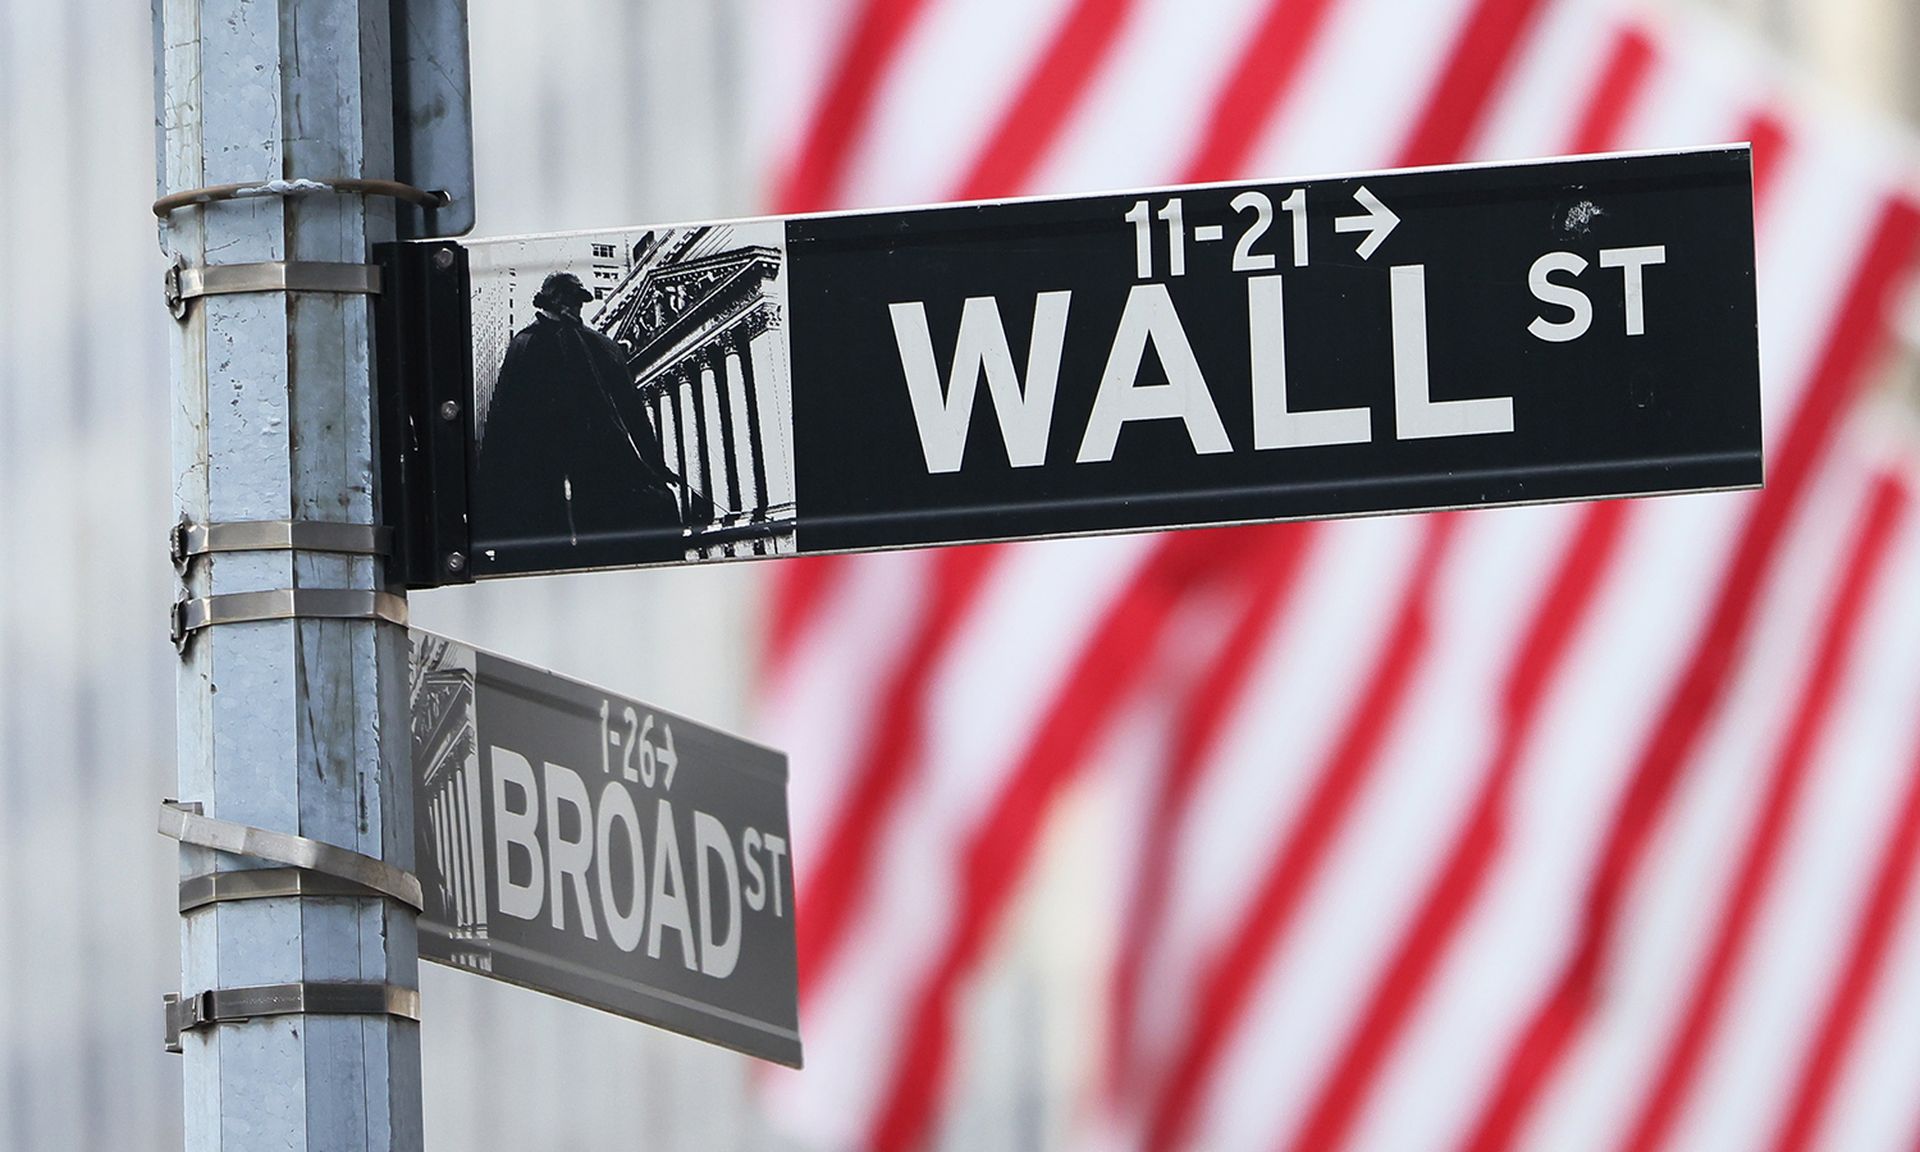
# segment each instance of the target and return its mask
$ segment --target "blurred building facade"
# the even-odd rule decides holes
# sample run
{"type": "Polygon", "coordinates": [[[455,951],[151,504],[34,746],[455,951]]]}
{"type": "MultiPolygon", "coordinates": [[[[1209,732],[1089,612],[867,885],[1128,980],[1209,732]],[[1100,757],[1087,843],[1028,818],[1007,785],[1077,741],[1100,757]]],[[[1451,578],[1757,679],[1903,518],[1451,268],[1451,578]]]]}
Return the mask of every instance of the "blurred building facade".
{"type": "MultiPolygon", "coordinates": [[[[1706,7],[1764,40],[1796,69],[1809,87],[1822,90],[1826,97],[1914,127],[1920,126],[1920,6],[1898,0],[1850,0],[1841,4],[1816,0],[1712,0],[1706,7]]],[[[1904,348],[1883,386],[1901,394],[1904,404],[1920,410],[1920,293],[1915,293],[1903,310],[1900,327],[1904,348]]],[[[1659,0],[1662,9],[1683,10],[1694,5],[1693,0],[1659,0]]]]}
{"type": "Polygon", "coordinates": [[[1920,79],[1913,70],[1916,36],[1920,36],[1920,16],[1911,5],[1892,0],[1860,0],[1848,3],[1822,3],[1817,0],[1717,0],[1715,4],[1803,66],[1819,82],[1852,99],[1912,122],[1920,113],[1920,79]]]}
{"type": "MultiPolygon", "coordinates": [[[[139,0],[0,0],[0,266],[0,628],[0,1108],[0,1152],[167,1149],[179,1146],[179,1066],[161,1050],[159,1000],[177,978],[173,846],[153,833],[155,804],[172,789],[173,659],[163,619],[175,585],[168,561],[166,318],[148,202],[153,195],[149,14],[139,0]]],[[[759,210],[768,176],[761,121],[784,113],[752,106],[752,70],[782,65],[751,0],[472,0],[482,235],[727,217],[759,210]]],[[[429,967],[423,976],[428,1148],[602,1147],[639,1142],[651,1150],[761,1148],[773,1140],[753,1104],[747,1062],[724,1052],[471,976],[429,967]]],[[[742,730],[759,625],[758,571],[734,568],[533,580],[415,596],[415,623],[742,730]]],[[[1062,827],[1060,845],[1001,944],[1016,959],[977,994],[969,1027],[984,1047],[1007,1055],[962,1075],[955,1147],[1039,1147],[1055,1123],[1046,1087],[1059,1046],[1035,1042],[1053,1018],[1087,1011],[1072,952],[1045,929],[1098,899],[1089,878],[1066,867],[1074,837],[1096,831],[1062,827]]],[[[1920,117],[1920,15],[1908,0],[1722,0],[1715,7],[1802,61],[1810,77],[1895,116],[1920,117]]]]}

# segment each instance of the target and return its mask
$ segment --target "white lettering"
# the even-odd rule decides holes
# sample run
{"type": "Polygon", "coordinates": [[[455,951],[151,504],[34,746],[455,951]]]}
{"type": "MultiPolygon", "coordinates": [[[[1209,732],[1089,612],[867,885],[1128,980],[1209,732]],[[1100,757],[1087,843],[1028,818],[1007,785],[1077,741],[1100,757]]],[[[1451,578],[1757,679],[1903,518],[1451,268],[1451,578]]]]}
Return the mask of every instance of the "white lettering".
{"type": "Polygon", "coordinates": [[[718,979],[730,975],[737,963],[741,941],[741,898],[738,870],[733,846],[727,830],[718,819],[697,809],[693,814],[700,927],[700,951],[701,971],[718,979]],[[720,890],[727,902],[727,927],[723,938],[715,939],[712,907],[715,894],[708,865],[709,857],[719,858],[726,881],[720,890]]]}
{"type": "Polygon", "coordinates": [[[1569,342],[1587,333],[1592,321],[1592,305],[1586,294],[1576,287],[1554,283],[1548,277],[1553,272],[1566,272],[1576,276],[1587,268],[1587,260],[1572,252],[1549,252],[1535,261],[1529,273],[1529,285],[1535,297],[1543,302],[1568,309],[1572,315],[1567,320],[1554,322],[1538,316],[1529,324],[1528,331],[1538,339],[1548,342],[1569,342]]]}
{"type": "Polygon", "coordinates": [[[747,875],[748,882],[745,892],[745,899],[749,908],[756,912],[761,911],[766,902],[766,880],[757,856],[761,843],[761,836],[758,830],[750,827],[742,833],[742,856],[747,875]]]}
{"type": "Polygon", "coordinates": [[[674,746],[670,723],[661,721],[662,743],[655,748],[656,758],[663,771],[663,789],[671,790],[677,768],[677,753],[674,746]]]}
{"type": "Polygon", "coordinates": [[[925,308],[922,302],[895,303],[888,306],[913,411],[929,473],[955,472],[961,469],[979,376],[984,372],[1011,466],[1036,467],[1045,462],[1070,297],[1070,291],[1037,293],[1024,390],[1017,374],[995,297],[971,297],[964,302],[948,385],[943,398],[925,308]]]}
{"type": "Polygon", "coordinates": [[[687,905],[685,880],[670,803],[663,797],[658,803],[652,867],[652,885],[650,897],[647,955],[655,960],[661,956],[662,929],[672,929],[679,935],[683,965],[691,971],[697,968],[694,952],[692,923],[687,905]]]}
{"type": "Polygon", "coordinates": [[[641,782],[650,787],[653,782],[651,777],[652,763],[650,757],[644,764],[645,777],[642,776],[643,768],[635,765],[635,754],[642,744],[639,733],[639,719],[635,709],[629,705],[622,708],[624,731],[622,762],[622,774],[626,780],[641,782]]]}
{"type": "Polygon", "coordinates": [[[1228,453],[1233,449],[1165,285],[1137,284],[1130,290],[1077,458],[1078,463],[1111,461],[1122,426],[1130,421],[1180,418],[1184,423],[1196,454],[1228,453]],[[1148,342],[1154,345],[1168,378],[1166,383],[1141,385],[1137,381],[1148,342]]]}
{"type": "Polygon", "coordinates": [[[783,916],[782,903],[782,886],[780,881],[781,861],[785,855],[787,848],[784,838],[770,833],[762,834],[762,839],[770,859],[770,870],[774,907],[774,913],[777,918],[783,916]]]}
{"type": "Polygon", "coordinates": [[[1252,276],[1247,283],[1251,347],[1251,375],[1255,449],[1263,449],[1371,442],[1371,412],[1365,407],[1293,412],[1288,407],[1282,276],[1252,276]]]}
{"type": "Polygon", "coordinates": [[[1598,257],[1601,267],[1620,267],[1623,271],[1626,334],[1630,336],[1643,335],[1645,331],[1644,312],[1644,289],[1642,271],[1645,266],[1664,264],[1666,258],[1665,245],[1602,249],[1598,257]]]}
{"type": "Polygon", "coordinates": [[[543,856],[537,832],[538,816],[536,779],[529,761],[519,754],[496,745],[491,747],[496,873],[499,911],[503,914],[526,920],[537,919],[544,901],[543,856]],[[527,884],[515,884],[511,878],[510,853],[514,846],[522,849],[530,859],[527,884]],[[520,789],[524,807],[517,810],[507,804],[507,789],[510,784],[520,789]]]}
{"type": "Polygon", "coordinates": [[[597,859],[596,870],[602,912],[606,918],[610,937],[623,952],[632,952],[639,945],[645,922],[645,867],[643,842],[634,801],[624,785],[617,780],[608,782],[602,793],[596,820],[597,859]],[[623,824],[631,861],[631,908],[625,915],[620,911],[615,895],[612,876],[613,858],[612,850],[613,824],[623,824]]]}
{"type": "Polygon", "coordinates": [[[1391,311],[1396,422],[1396,435],[1401,440],[1508,432],[1513,431],[1512,402],[1510,397],[1494,397],[1438,402],[1430,400],[1425,299],[1424,265],[1393,266],[1390,275],[1391,311]]]}
{"type": "Polygon", "coordinates": [[[567,877],[579,906],[584,936],[597,940],[596,919],[589,899],[587,875],[594,853],[591,800],[584,781],[578,774],[563,766],[548,762],[544,764],[546,824],[548,843],[548,887],[551,893],[551,924],[556,930],[565,931],[565,902],[562,878],[567,877]],[[563,803],[573,809],[579,832],[574,840],[563,837],[560,807],[563,803]]]}

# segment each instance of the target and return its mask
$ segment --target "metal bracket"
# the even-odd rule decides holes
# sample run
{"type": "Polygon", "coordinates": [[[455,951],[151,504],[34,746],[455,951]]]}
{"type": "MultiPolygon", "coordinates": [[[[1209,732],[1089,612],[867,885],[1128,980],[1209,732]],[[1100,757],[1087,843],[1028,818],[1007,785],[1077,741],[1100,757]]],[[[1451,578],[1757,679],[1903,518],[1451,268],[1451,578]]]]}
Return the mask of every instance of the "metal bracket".
{"type": "Polygon", "coordinates": [[[176,320],[186,318],[191,300],[202,296],[282,291],[302,291],[347,294],[379,295],[383,289],[380,266],[354,263],[280,261],[201,266],[190,266],[178,259],[165,273],[164,286],[167,303],[176,320]]]}
{"type": "Polygon", "coordinates": [[[218,1024],[278,1015],[385,1015],[418,1022],[421,1018],[418,990],[380,982],[303,982],[244,987],[211,989],[183,996],[163,995],[166,1025],[165,1044],[167,1052],[182,1053],[181,1033],[218,1024]]]}
{"type": "MultiPolygon", "coordinates": [[[[378,859],[331,844],[287,833],[281,833],[201,815],[200,805],[165,801],[160,808],[159,833],[185,844],[267,861],[348,882],[371,894],[394,899],[418,911],[424,910],[423,892],[416,876],[378,859]]],[[[298,893],[260,893],[251,898],[298,893]]],[[[183,903],[187,882],[182,883],[183,903]]],[[[248,875],[243,872],[220,875],[248,875]]]]}
{"type": "Polygon", "coordinates": [[[268,898],[299,897],[320,898],[383,897],[387,894],[355,881],[297,867],[278,867],[210,873],[182,879],[179,884],[178,911],[183,914],[215,904],[268,898]]]}
{"type": "Polygon", "coordinates": [[[198,525],[184,519],[169,531],[169,550],[176,569],[184,573],[193,558],[204,554],[249,551],[306,551],[375,556],[389,555],[393,536],[389,527],[337,522],[280,520],[240,521],[198,525]]]}
{"type": "Polygon", "coordinates": [[[476,565],[469,519],[468,484],[475,441],[472,296],[468,251],[457,243],[379,244],[375,254],[386,265],[388,290],[375,307],[376,331],[383,518],[395,528],[395,556],[388,569],[391,581],[415,588],[472,582],[476,565]]]}
{"type": "Polygon", "coordinates": [[[151,206],[154,216],[164,219],[174,211],[186,207],[240,199],[299,196],[317,193],[381,196],[433,208],[444,207],[451,199],[445,190],[423,189],[394,180],[354,177],[331,177],[318,179],[294,177],[212,185],[185,190],[161,196],[151,206]]]}
{"type": "Polygon", "coordinates": [[[266,590],[181,599],[172,606],[171,635],[177,650],[183,654],[194,633],[215,625],[295,619],[379,620],[404,626],[408,621],[406,600],[401,596],[383,591],[347,589],[305,588],[266,590]]]}

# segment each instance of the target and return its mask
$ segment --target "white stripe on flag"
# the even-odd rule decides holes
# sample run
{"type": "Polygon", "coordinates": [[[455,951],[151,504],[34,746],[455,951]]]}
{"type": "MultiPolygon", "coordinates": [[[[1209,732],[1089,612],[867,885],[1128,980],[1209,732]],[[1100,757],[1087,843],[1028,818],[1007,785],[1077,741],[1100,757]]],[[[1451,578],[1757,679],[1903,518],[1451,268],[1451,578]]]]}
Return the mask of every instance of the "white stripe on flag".
{"type": "MultiPolygon", "coordinates": [[[[1920,533],[1915,532],[1915,511],[1910,502],[1897,514],[1895,547],[1869,596],[1851,660],[1841,677],[1824,738],[1811,750],[1803,796],[1778,850],[1773,890],[1755,925],[1725,1005],[1722,1027],[1702,1067],[1693,1105],[1675,1131],[1670,1147],[1764,1148],[1793,1093],[1802,1055],[1811,1044],[1862,902],[1879,862],[1877,849],[1888,837],[1911,766],[1905,757],[1884,750],[1908,748],[1920,734],[1920,659],[1920,614],[1912,611],[1912,590],[1920,585],[1920,533]]],[[[1876,466],[1864,483],[1878,483],[1883,471],[1876,466]]],[[[1848,455],[1867,464],[1867,454],[1856,450],[1848,455]]]]}
{"type": "Polygon", "coordinates": [[[1013,97],[1074,0],[1031,0],[1023,4],[995,6],[989,28],[983,21],[978,5],[961,0],[924,0],[926,9],[905,43],[881,93],[872,132],[857,151],[850,169],[849,205],[901,205],[952,200],[964,175],[1007,110],[1013,97]]]}
{"type": "MultiPolygon", "coordinates": [[[[1617,553],[1560,665],[1516,770],[1492,872],[1447,935],[1433,975],[1362,1088],[1368,1099],[1347,1143],[1364,1147],[1444,1146],[1474,1119],[1581,928],[1594,865],[1627,778],[1694,650],[1755,496],[1638,502],[1625,514],[1617,553]]],[[[1480,513],[1464,520],[1438,580],[1435,629],[1370,780],[1242,1012],[1193,1130],[1207,1147],[1276,1147],[1322,1085],[1482,784],[1520,636],[1583,508],[1480,513]]],[[[841,1145],[869,1132],[933,961],[951,946],[960,862],[1090,628],[1150,541],[1012,547],[934,678],[931,727],[899,805],[882,829],[868,897],[805,1022],[810,1066],[803,1081],[782,1076],[774,1106],[780,1124],[841,1145]],[[1080,567],[1105,546],[1127,562],[1080,567]]],[[[1837,579],[1864,473],[1848,456],[1823,472],[1785,533],[1725,699],[1678,770],[1679,786],[1628,891],[1602,994],[1527,1125],[1538,1146],[1611,1146],[1634,1115],[1684,999],[1837,579]]],[[[1164,1074],[1277,837],[1292,825],[1311,777],[1359,702],[1427,522],[1395,520],[1316,527],[1294,602],[1284,608],[1180,826],[1165,917],[1146,952],[1139,1025],[1148,1066],[1164,1074]]],[[[1864,813],[1893,808],[1913,759],[1873,686],[1915,679],[1916,612],[1888,590],[1913,586],[1912,528],[1873,606],[1770,894],[1671,1147],[1750,1147],[1773,1113],[1753,1105],[1755,1085],[1792,1082],[1886,835],[1859,833],[1864,813]],[[1830,859],[1849,831],[1865,846],[1843,863],[1830,859]]],[[[1890,151],[1875,137],[1792,120],[1759,245],[1767,441],[1776,456],[1829,336],[1892,177],[1890,151]]],[[[1144,0],[1035,172],[1046,191],[1169,181],[1207,127],[1233,47],[1268,11],[1253,0],[1226,0],[1215,10],[1144,0]]],[[[1066,0],[1051,0],[989,30],[962,19],[960,3],[933,3],[884,74],[877,127],[855,147],[855,197],[894,201],[948,197],[1056,29],[1066,0]]],[[[1469,4],[1336,0],[1294,91],[1258,138],[1248,169],[1269,175],[1377,167],[1394,161],[1454,42],[1469,4]]],[[[873,721],[871,710],[925,601],[872,576],[882,557],[847,560],[854,579],[821,623],[845,631],[867,596],[880,593],[892,623],[861,622],[850,644],[817,629],[782,682],[782,709],[824,766],[806,779],[829,797],[804,801],[796,753],[795,829],[826,827],[873,721]]],[[[1581,121],[1615,18],[1611,6],[1564,0],[1545,6],[1474,142],[1501,156],[1552,152],[1581,121]]],[[[1737,136],[1758,89],[1755,60],[1682,22],[1662,26],[1649,87],[1631,107],[1623,147],[1737,136]]],[[[1825,1129],[1912,1139],[1882,1059],[1913,1061],[1916,918],[1907,913],[1825,1129]]],[[[1098,770],[1118,774],[1113,740],[1150,740],[1152,709],[1109,724],[1098,770]]],[[[950,1067],[1005,1040],[962,1025],[950,1067]]],[[[961,1000],[1005,990],[990,976],[958,984],[961,1000]]]]}
{"type": "Polygon", "coordinates": [[[1424,110],[1447,53],[1459,33],[1462,16],[1473,7],[1474,0],[1432,0],[1412,5],[1395,0],[1343,0],[1335,5],[1295,93],[1280,117],[1271,123],[1252,153],[1251,170],[1301,175],[1368,170],[1394,164],[1408,132],[1424,110]]]}
{"type": "MultiPolygon", "coordinates": [[[[1155,936],[1141,993],[1147,997],[1141,1020],[1143,1034],[1164,1040],[1181,1035],[1190,1023],[1208,961],[1241,917],[1277,843],[1290,832],[1311,773],[1338,740],[1347,703],[1357,696],[1385,641],[1391,615],[1377,609],[1405,579],[1415,557],[1417,539],[1392,520],[1357,521],[1338,532],[1308,529],[1318,535],[1290,610],[1264,649],[1214,758],[1206,765],[1178,839],[1166,920],[1155,936]]],[[[1173,1059],[1173,1052],[1160,1051],[1156,1063],[1173,1059]]]]}
{"type": "Polygon", "coordinates": [[[925,551],[874,554],[844,568],[845,579],[832,590],[818,620],[764,695],[761,731],[772,742],[790,748],[790,828],[795,876],[804,879],[810,865],[824,848],[826,835],[852,797],[850,775],[874,737],[885,686],[896,673],[916,621],[927,609],[927,573],[934,555],[925,551]]]}
{"type": "Polygon", "coordinates": [[[1554,154],[1565,149],[1574,126],[1580,124],[1606,64],[1608,47],[1625,26],[1614,5],[1583,0],[1566,0],[1548,6],[1541,16],[1533,40],[1514,69],[1507,97],[1500,101],[1477,140],[1476,155],[1485,159],[1521,159],[1554,154]]]}
{"type": "Polygon", "coordinates": [[[1089,89],[1080,112],[1035,175],[1034,190],[1061,193],[1170,184],[1181,179],[1191,151],[1206,134],[1221,84],[1272,0],[1220,0],[1199,19],[1190,0],[1135,0],[1135,15],[1089,89]]]}
{"type": "Polygon", "coordinates": [[[865,1133],[886,1090],[916,992],[951,932],[960,878],[960,853],[998,792],[1005,768],[1018,756],[1087,634],[1145,550],[1149,538],[1135,536],[1039,544],[1010,553],[946,658],[928,706],[928,738],[870,871],[870,897],[856,914],[853,932],[840,962],[816,991],[813,1009],[802,1023],[810,1054],[805,1073],[775,1073],[775,1105],[784,1122],[829,1146],[851,1145],[865,1133]]]}

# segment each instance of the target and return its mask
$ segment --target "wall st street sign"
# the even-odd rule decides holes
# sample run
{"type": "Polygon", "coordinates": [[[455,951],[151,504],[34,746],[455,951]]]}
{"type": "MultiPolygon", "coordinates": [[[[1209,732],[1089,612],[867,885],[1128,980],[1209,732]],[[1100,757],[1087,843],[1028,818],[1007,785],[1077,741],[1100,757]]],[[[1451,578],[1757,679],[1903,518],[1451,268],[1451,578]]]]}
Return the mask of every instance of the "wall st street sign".
{"type": "Polygon", "coordinates": [[[535,572],[1744,487],[1761,482],[1761,441],[1749,151],[1744,146],[1697,150],[481,241],[408,243],[388,248],[383,381],[407,580],[418,586],[535,572]]]}
{"type": "Polygon", "coordinates": [[[421,957],[614,1012],[790,1066],[801,1064],[784,755],[628,699],[416,629],[411,631],[411,708],[417,860],[426,906],[418,924],[421,957]]]}

